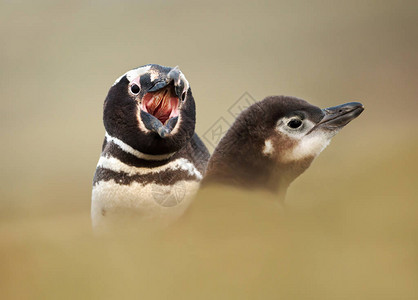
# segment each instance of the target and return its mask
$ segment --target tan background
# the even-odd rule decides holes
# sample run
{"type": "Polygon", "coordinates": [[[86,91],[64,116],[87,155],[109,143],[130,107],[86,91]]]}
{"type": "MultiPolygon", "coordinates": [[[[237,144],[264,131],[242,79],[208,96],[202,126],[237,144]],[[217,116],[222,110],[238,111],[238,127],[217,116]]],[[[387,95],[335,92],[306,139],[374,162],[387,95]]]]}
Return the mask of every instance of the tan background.
{"type": "MultiPolygon", "coordinates": [[[[0,281],[10,297],[23,296],[38,298],[65,296],[125,296],[137,293],[151,297],[219,295],[244,298],[262,294],[265,299],[279,294],[294,298],[313,297],[336,299],[383,298],[404,299],[417,297],[418,266],[417,251],[417,197],[418,138],[417,134],[418,84],[418,1],[205,1],[199,2],[165,1],[13,1],[1,0],[0,5],[0,102],[1,174],[0,211],[0,281]],[[175,248],[165,253],[166,261],[144,259],[125,242],[101,242],[91,244],[89,217],[91,182],[104,134],[101,118],[103,101],[112,82],[127,70],[146,63],[179,66],[190,82],[197,104],[197,132],[202,135],[221,117],[228,117],[228,108],[246,91],[259,101],[267,95],[281,94],[297,96],[324,108],[351,101],[360,101],[367,107],[363,114],[344,129],[306,172],[289,189],[287,203],[309,215],[319,216],[308,221],[303,216],[295,227],[298,234],[285,233],[296,239],[299,251],[273,254],[285,240],[278,238],[263,257],[266,268],[259,269],[260,264],[249,264],[257,255],[245,253],[248,244],[257,245],[259,239],[236,242],[232,247],[244,251],[233,263],[224,252],[200,253],[188,256],[188,248],[175,248]],[[293,255],[294,263],[288,263],[287,255],[293,255]],[[271,267],[281,259],[287,263],[271,267]],[[202,261],[208,262],[206,267],[198,267],[202,261]],[[338,230],[328,235],[329,227],[338,230]],[[312,240],[315,234],[322,238],[312,240]]],[[[137,241],[136,247],[149,254],[155,252],[137,241]]],[[[200,249],[214,245],[207,240],[200,249]]],[[[256,193],[252,198],[256,201],[264,196],[256,193]]]]}

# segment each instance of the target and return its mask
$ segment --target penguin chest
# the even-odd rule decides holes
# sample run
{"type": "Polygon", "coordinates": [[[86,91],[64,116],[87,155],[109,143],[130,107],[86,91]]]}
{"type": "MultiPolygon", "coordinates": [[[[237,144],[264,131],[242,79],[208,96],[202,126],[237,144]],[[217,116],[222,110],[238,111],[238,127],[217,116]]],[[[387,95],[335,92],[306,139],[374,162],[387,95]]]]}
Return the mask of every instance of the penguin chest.
{"type": "Polygon", "coordinates": [[[92,194],[91,214],[94,228],[112,220],[133,218],[135,220],[164,223],[168,224],[181,216],[190,204],[199,186],[201,175],[187,159],[178,159],[165,165],[155,168],[142,168],[127,166],[111,157],[101,157],[96,171],[92,194]]]}

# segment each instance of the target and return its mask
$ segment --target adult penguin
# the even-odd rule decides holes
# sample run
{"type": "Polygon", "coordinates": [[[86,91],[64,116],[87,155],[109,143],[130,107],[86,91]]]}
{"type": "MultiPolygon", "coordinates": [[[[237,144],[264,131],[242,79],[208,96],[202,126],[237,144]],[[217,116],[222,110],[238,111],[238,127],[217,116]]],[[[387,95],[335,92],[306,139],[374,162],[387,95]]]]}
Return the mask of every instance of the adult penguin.
{"type": "Polygon", "coordinates": [[[204,174],[209,157],[206,147],[195,133],[195,103],[190,86],[183,73],[177,68],[166,67],[154,64],[149,64],[129,71],[117,79],[109,91],[104,103],[103,121],[106,132],[101,154],[93,180],[91,211],[93,227],[102,227],[115,221],[122,222],[128,219],[140,220],[152,225],[166,225],[180,217],[190,203],[204,174]]]}

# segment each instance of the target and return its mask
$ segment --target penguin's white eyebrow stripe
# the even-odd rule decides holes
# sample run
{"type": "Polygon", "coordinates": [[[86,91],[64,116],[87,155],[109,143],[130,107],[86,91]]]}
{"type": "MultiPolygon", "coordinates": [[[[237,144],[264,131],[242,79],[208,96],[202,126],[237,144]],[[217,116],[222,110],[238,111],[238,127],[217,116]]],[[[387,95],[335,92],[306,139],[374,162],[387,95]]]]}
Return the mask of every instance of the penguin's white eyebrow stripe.
{"type": "Polygon", "coordinates": [[[123,151],[133,155],[138,158],[146,160],[155,160],[159,161],[160,160],[164,160],[169,158],[175,154],[175,152],[166,154],[156,155],[146,154],[139,151],[133,148],[119,139],[111,136],[110,136],[106,131],[105,136],[107,142],[112,142],[118,146],[123,151]]]}
{"type": "Polygon", "coordinates": [[[130,166],[122,162],[118,159],[114,157],[108,156],[101,156],[96,167],[110,170],[116,172],[122,172],[126,173],[131,176],[136,175],[144,175],[152,173],[157,173],[169,170],[173,171],[178,170],[182,170],[187,171],[190,176],[193,176],[200,180],[202,179],[202,175],[191,162],[184,158],[179,158],[161,166],[156,167],[152,168],[138,167],[130,166]]]}
{"type": "Polygon", "coordinates": [[[180,70],[180,80],[182,80],[184,82],[185,86],[183,92],[186,92],[186,94],[190,86],[188,81],[182,72],[180,70]]]}
{"type": "Polygon", "coordinates": [[[129,81],[130,82],[134,79],[146,73],[150,70],[151,66],[143,66],[145,67],[140,67],[129,71],[124,74],[118,78],[116,80],[113,85],[113,86],[117,84],[125,75],[129,81]]]}

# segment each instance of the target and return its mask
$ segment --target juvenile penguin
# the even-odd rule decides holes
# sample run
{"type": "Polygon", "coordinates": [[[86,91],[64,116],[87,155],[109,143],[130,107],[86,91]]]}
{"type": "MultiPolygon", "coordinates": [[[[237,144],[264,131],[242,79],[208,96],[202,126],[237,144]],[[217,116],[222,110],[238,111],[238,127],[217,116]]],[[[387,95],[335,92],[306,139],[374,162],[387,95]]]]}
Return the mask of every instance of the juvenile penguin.
{"type": "Polygon", "coordinates": [[[93,180],[91,215],[93,228],[105,227],[115,221],[119,222],[128,219],[140,220],[152,225],[163,226],[177,219],[187,208],[204,174],[209,157],[209,153],[205,146],[195,133],[195,103],[190,86],[184,75],[177,67],[173,68],[150,64],[129,71],[117,79],[109,91],[104,103],[103,121],[106,132],[101,154],[93,180]]]}
{"type": "Polygon", "coordinates": [[[362,103],[352,102],[325,109],[321,109],[303,100],[292,97],[280,96],[272,96],[252,105],[240,114],[226,134],[221,140],[210,159],[205,177],[202,182],[203,186],[215,183],[238,186],[244,188],[259,188],[271,191],[278,194],[283,198],[290,183],[308,168],[312,162],[329,143],[332,137],[347,124],[361,114],[364,109],[362,103]]]}

